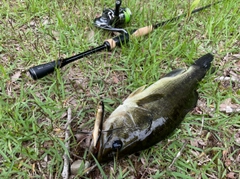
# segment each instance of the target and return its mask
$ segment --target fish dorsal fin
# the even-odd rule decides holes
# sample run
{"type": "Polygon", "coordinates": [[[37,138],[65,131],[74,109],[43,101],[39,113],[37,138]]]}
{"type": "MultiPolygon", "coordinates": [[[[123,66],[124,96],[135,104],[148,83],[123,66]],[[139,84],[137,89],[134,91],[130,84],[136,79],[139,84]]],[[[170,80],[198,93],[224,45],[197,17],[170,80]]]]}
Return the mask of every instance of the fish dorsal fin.
{"type": "Polygon", "coordinates": [[[138,94],[143,91],[146,87],[146,85],[142,86],[138,88],[129,95],[128,98],[130,98],[136,95],[137,94],[138,94]]]}
{"type": "Polygon", "coordinates": [[[161,94],[151,94],[149,95],[144,97],[140,99],[136,102],[139,106],[141,106],[147,103],[153,102],[160,99],[165,95],[161,94]]]}
{"type": "Polygon", "coordinates": [[[165,75],[164,77],[173,77],[178,75],[184,72],[185,71],[187,70],[184,69],[177,69],[173,70],[165,75]]]}

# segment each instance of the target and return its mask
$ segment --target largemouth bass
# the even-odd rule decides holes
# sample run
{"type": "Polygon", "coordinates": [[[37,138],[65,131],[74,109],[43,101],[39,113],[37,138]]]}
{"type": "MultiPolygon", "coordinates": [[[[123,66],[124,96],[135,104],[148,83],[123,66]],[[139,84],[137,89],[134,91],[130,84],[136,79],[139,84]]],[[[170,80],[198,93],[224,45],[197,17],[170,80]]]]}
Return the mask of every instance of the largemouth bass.
{"type": "Polygon", "coordinates": [[[90,152],[96,157],[99,162],[105,162],[113,159],[114,156],[120,157],[134,153],[138,151],[146,149],[154,145],[167,137],[170,133],[174,131],[182,121],[187,113],[195,107],[198,99],[198,94],[196,90],[199,81],[201,81],[210,67],[214,56],[210,54],[206,54],[194,62],[187,70],[179,69],[172,71],[158,81],[151,85],[145,89],[145,86],[139,88],[129,95],[122,105],[118,106],[106,120],[103,124],[97,144],[95,140],[95,146],[90,146],[90,152]]]}

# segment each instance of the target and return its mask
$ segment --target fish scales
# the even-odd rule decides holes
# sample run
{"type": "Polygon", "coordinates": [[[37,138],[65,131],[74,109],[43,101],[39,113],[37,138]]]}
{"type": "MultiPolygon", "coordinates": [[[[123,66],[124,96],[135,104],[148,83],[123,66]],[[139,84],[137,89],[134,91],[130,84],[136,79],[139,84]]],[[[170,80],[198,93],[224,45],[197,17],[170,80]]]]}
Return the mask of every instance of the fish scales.
{"type": "Polygon", "coordinates": [[[116,108],[104,123],[103,126],[103,130],[100,137],[97,153],[93,153],[99,162],[105,162],[111,160],[115,156],[121,157],[150,147],[167,137],[172,132],[173,132],[182,121],[187,113],[195,107],[198,99],[198,94],[196,90],[199,80],[200,82],[210,67],[213,57],[211,54],[207,54],[195,61],[193,65],[188,68],[188,70],[184,70],[180,69],[172,71],[158,81],[148,87],[149,88],[142,87],[134,91],[123,103],[123,104],[116,108]]]}

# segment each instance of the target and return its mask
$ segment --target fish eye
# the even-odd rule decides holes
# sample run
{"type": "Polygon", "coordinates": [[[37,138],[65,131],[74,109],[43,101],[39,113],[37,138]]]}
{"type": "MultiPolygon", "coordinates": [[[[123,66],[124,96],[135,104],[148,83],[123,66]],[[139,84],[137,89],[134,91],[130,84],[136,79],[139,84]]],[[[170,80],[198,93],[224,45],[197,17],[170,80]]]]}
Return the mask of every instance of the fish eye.
{"type": "Polygon", "coordinates": [[[123,144],[121,140],[117,140],[115,141],[114,141],[112,145],[112,149],[115,151],[119,151],[122,147],[123,144]]]}

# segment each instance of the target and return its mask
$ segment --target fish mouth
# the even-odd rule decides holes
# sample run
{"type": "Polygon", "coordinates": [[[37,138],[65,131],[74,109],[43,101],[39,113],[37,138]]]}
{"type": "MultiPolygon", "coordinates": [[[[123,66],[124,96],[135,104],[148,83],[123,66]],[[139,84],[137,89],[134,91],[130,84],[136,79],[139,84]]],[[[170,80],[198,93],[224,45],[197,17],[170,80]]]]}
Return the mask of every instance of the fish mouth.
{"type": "Polygon", "coordinates": [[[89,153],[88,157],[90,157],[87,159],[92,160],[96,160],[100,163],[104,163],[112,159],[114,157],[111,157],[111,149],[107,148],[107,149],[104,148],[104,144],[103,146],[102,143],[99,139],[99,142],[98,142],[96,147],[92,146],[91,145],[89,153]]]}
{"type": "Polygon", "coordinates": [[[101,162],[102,150],[103,152],[102,146],[100,140],[97,146],[97,151],[95,155],[98,161],[101,162]]]}
{"type": "Polygon", "coordinates": [[[109,161],[111,158],[112,160],[111,153],[111,148],[107,147],[106,144],[107,143],[103,143],[104,141],[104,134],[101,133],[100,137],[97,142],[97,145],[95,146],[91,145],[90,152],[91,158],[92,160],[94,155],[95,159],[100,163],[103,163],[109,161]]]}
{"type": "MultiPolygon", "coordinates": [[[[124,127],[122,127],[111,129],[111,126],[110,129],[102,129],[102,127],[100,132],[99,130],[98,137],[93,140],[92,141],[89,149],[90,153],[90,156],[89,154],[90,159],[93,159],[93,155],[98,161],[99,162],[105,162],[113,158],[114,155],[112,151],[112,147],[108,142],[109,140],[112,136],[112,132],[116,130],[120,130],[124,127]]],[[[94,139],[94,135],[93,138],[94,139]]]]}
{"type": "Polygon", "coordinates": [[[96,146],[92,143],[94,142],[92,141],[89,147],[88,158],[90,160],[94,159],[95,158],[98,160],[99,153],[100,147],[98,142],[96,146]]]}

